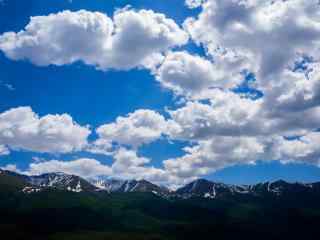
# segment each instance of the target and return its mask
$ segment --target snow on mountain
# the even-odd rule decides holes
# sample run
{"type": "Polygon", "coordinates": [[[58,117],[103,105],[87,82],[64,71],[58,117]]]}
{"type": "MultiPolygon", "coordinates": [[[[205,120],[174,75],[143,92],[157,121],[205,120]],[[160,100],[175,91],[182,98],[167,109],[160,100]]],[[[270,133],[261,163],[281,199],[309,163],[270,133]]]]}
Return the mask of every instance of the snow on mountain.
{"type": "Polygon", "coordinates": [[[166,188],[158,186],[152,183],[145,180],[128,180],[130,181],[125,181],[121,187],[118,191],[123,192],[152,192],[155,194],[163,195],[164,194],[168,194],[169,192],[170,191],[166,188]]]}
{"type": "Polygon", "coordinates": [[[99,177],[95,179],[89,179],[89,182],[99,189],[101,191],[105,191],[109,192],[109,193],[118,191],[121,188],[125,181],[123,180],[112,179],[101,177],[99,177]]]}
{"type": "Polygon", "coordinates": [[[145,180],[124,180],[110,179],[101,177],[97,178],[99,179],[89,180],[91,184],[92,184],[98,188],[102,191],[102,190],[106,191],[110,193],[115,192],[124,192],[122,193],[131,192],[152,192],[152,193],[161,195],[169,193],[169,191],[167,188],[158,186],[152,183],[145,180]]]}
{"type": "Polygon", "coordinates": [[[200,197],[210,198],[212,199],[224,194],[231,193],[235,190],[234,189],[228,185],[221,183],[217,183],[213,182],[203,179],[199,179],[190,183],[183,187],[178,189],[175,193],[178,196],[180,196],[184,198],[187,198],[195,196],[200,197]]]}
{"type": "Polygon", "coordinates": [[[167,198],[185,198],[200,197],[210,199],[228,198],[234,196],[247,195],[253,197],[278,196],[298,196],[305,193],[320,194],[320,182],[314,183],[291,183],[281,180],[270,182],[265,182],[252,185],[233,185],[213,182],[203,179],[196,180],[180,188],[175,191],[171,191],[165,187],[159,186],[145,180],[123,180],[111,179],[107,177],[100,177],[97,179],[86,180],[80,177],[63,173],[49,173],[36,176],[28,176],[5,170],[0,170],[0,187],[4,186],[7,188],[19,190],[25,193],[34,193],[39,192],[45,189],[56,189],[74,192],[99,192],[118,193],[141,192],[152,193],[159,196],[167,198]]]}
{"type": "Polygon", "coordinates": [[[202,197],[211,199],[225,197],[235,195],[243,194],[247,194],[253,196],[263,196],[267,194],[269,195],[280,196],[285,194],[300,193],[318,187],[318,191],[320,191],[320,184],[318,183],[305,184],[301,183],[290,183],[280,180],[272,182],[265,182],[252,185],[232,185],[212,182],[204,179],[198,179],[188,184],[183,187],[178,189],[175,193],[176,196],[184,198],[197,197],[202,197]]]}
{"type": "Polygon", "coordinates": [[[97,188],[85,180],[77,176],[63,173],[47,173],[42,175],[34,176],[30,176],[28,180],[30,184],[43,188],[54,188],[75,192],[89,191],[93,191],[97,188]]]}

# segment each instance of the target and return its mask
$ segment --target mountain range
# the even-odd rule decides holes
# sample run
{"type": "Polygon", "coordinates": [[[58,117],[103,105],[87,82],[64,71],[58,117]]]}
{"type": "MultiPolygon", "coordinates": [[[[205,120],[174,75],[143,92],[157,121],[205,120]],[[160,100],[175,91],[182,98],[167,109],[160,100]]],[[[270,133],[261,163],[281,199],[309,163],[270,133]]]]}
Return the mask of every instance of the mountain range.
{"type": "Polygon", "coordinates": [[[276,196],[301,193],[308,194],[320,193],[320,182],[312,183],[291,183],[281,180],[270,182],[266,182],[250,185],[234,185],[214,182],[204,179],[198,179],[174,191],[162,186],[160,186],[145,180],[120,180],[101,177],[97,179],[85,179],[78,176],[62,173],[50,173],[34,176],[29,176],[5,170],[0,170],[0,184],[6,184],[15,188],[27,194],[43,191],[47,189],[55,189],[76,192],[106,192],[110,194],[115,193],[128,193],[132,192],[151,193],[166,198],[179,198],[186,199],[194,197],[206,198],[210,199],[225,198],[238,195],[257,196],[266,196],[264,195],[276,196]]]}

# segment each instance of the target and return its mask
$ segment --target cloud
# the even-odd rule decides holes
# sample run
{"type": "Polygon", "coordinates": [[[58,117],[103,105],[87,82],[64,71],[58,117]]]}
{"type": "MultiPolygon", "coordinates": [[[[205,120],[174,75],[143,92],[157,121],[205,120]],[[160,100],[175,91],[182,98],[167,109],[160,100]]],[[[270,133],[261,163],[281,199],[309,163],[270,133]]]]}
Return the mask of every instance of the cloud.
{"type": "Polygon", "coordinates": [[[196,8],[200,6],[201,6],[201,4],[206,0],[186,0],[185,2],[187,7],[192,8],[196,8]]]}
{"type": "Polygon", "coordinates": [[[3,87],[10,91],[14,91],[15,89],[15,88],[12,84],[6,83],[0,80],[0,87],[3,87]]]}
{"type": "MultiPolygon", "coordinates": [[[[169,183],[169,177],[163,169],[157,168],[150,166],[146,166],[151,160],[143,157],[139,157],[135,151],[124,148],[118,148],[113,154],[114,162],[110,165],[104,164],[95,159],[89,158],[82,158],[69,161],[57,160],[44,160],[40,162],[31,163],[24,173],[30,175],[36,175],[53,172],[63,172],[69,174],[77,175],[86,178],[95,178],[101,176],[105,176],[114,177],[118,179],[144,179],[159,183],[169,183]]],[[[4,169],[20,172],[23,172],[14,165],[8,165],[3,168],[4,169]]]]}
{"type": "Polygon", "coordinates": [[[257,100],[252,100],[241,96],[232,92],[215,89],[215,90],[211,92],[212,96],[209,103],[193,102],[187,102],[185,106],[175,110],[169,111],[170,116],[168,132],[172,138],[175,138],[187,140],[204,140],[209,139],[217,135],[224,136],[259,135],[270,129],[266,129],[268,122],[263,121],[264,116],[261,110],[261,107],[263,102],[261,99],[257,100]]]}
{"type": "Polygon", "coordinates": [[[7,155],[10,153],[9,149],[5,146],[4,145],[0,145],[0,156],[7,155]]]}
{"type": "Polygon", "coordinates": [[[97,56],[101,56],[106,43],[110,40],[113,29],[113,25],[112,20],[105,15],[101,13],[82,10],[77,12],[64,11],[56,14],[51,14],[47,16],[43,16],[31,17],[30,21],[23,31],[17,32],[7,32],[0,36],[0,48],[6,55],[9,59],[17,60],[28,59],[33,63],[40,66],[44,66],[52,64],[57,65],[69,64],[76,61],[81,60],[89,64],[97,64],[97,56]]]}
{"type": "Polygon", "coordinates": [[[124,179],[144,179],[155,182],[159,183],[160,182],[164,182],[168,183],[168,176],[163,169],[157,168],[150,166],[146,166],[151,160],[147,158],[143,157],[139,157],[135,151],[126,149],[125,148],[121,148],[115,152],[114,157],[114,162],[112,165],[113,176],[120,177],[124,179]]]}
{"type": "Polygon", "coordinates": [[[171,117],[168,121],[168,133],[173,138],[188,140],[206,140],[217,135],[222,136],[251,136],[294,135],[302,135],[318,128],[318,124],[320,117],[320,108],[317,106],[312,108],[295,111],[286,110],[282,109],[278,109],[276,104],[272,104],[267,99],[263,98],[255,100],[243,96],[230,91],[225,91],[216,89],[211,92],[212,95],[209,102],[205,103],[197,101],[190,101],[184,106],[175,110],[168,111],[171,117]]]}
{"type": "Polygon", "coordinates": [[[89,149],[86,141],[89,130],[74,123],[68,114],[67,118],[70,126],[61,120],[63,115],[48,115],[40,118],[29,108],[12,109],[0,115],[0,129],[1,143],[13,149],[20,149],[44,152],[67,152],[77,149],[90,150],[94,149],[98,153],[109,154],[115,161],[110,165],[105,165],[94,159],[79,161],[75,160],[68,162],[55,160],[33,163],[27,171],[33,174],[54,171],[62,171],[86,177],[91,177],[102,175],[127,179],[146,179],[158,183],[178,186],[196,178],[229,166],[240,164],[252,164],[259,160],[277,160],[283,162],[301,162],[319,165],[319,152],[317,147],[319,142],[319,133],[312,131],[318,127],[320,116],[320,109],[316,107],[311,107],[298,112],[294,111],[283,111],[275,105],[268,107],[265,102],[268,98],[252,99],[227,90],[213,89],[208,102],[188,101],[185,106],[168,112],[170,117],[166,119],[158,113],[151,110],[141,109],[122,117],[118,117],[113,123],[103,125],[97,129],[98,139],[91,144],[89,149]],[[191,146],[185,148],[185,156],[164,160],[162,169],[150,166],[151,160],[137,154],[138,147],[158,139],[163,135],[167,136],[172,140],[186,140],[191,146]],[[75,133],[81,129],[86,133],[80,148],[76,147],[80,140],[80,133],[75,133]],[[297,136],[295,140],[288,140],[291,135],[297,136]],[[12,142],[7,140],[12,134],[17,137],[10,138],[12,142]],[[69,131],[66,138],[65,127],[69,131]]]}
{"type": "Polygon", "coordinates": [[[252,164],[262,156],[264,155],[264,146],[257,138],[251,137],[213,137],[209,140],[203,141],[199,141],[197,145],[185,148],[186,153],[184,156],[164,161],[164,164],[166,171],[181,178],[199,177],[213,172],[220,169],[238,164],[252,164]]]}
{"type": "Polygon", "coordinates": [[[87,137],[91,132],[86,126],[84,127],[79,125],[73,121],[72,117],[67,114],[57,115],[51,115],[51,114],[41,117],[34,113],[30,107],[20,107],[18,108],[13,108],[0,114],[0,145],[4,145],[11,149],[18,150],[24,150],[37,152],[58,153],[65,153],[82,150],[87,144],[87,137]]]}
{"type": "Polygon", "coordinates": [[[281,76],[281,80],[277,82],[272,84],[266,92],[265,96],[267,104],[273,107],[273,112],[297,112],[305,110],[314,108],[320,105],[320,66],[320,62],[310,62],[302,64],[305,70],[301,71],[295,71],[285,70],[281,76]]]}
{"type": "Polygon", "coordinates": [[[261,85],[267,85],[274,81],[278,81],[278,76],[290,65],[294,63],[296,59],[304,55],[309,56],[315,59],[319,59],[319,46],[320,28],[318,23],[319,19],[319,4],[317,0],[305,1],[301,0],[283,1],[282,0],[272,1],[238,0],[234,1],[212,0],[205,0],[202,5],[202,11],[197,18],[190,18],[186,20],[184,26],[189,32],[196,43],[201,44],[207,49],[207,54],[215,58],[220,58],[222,50],[223,53],[234,52],[237,58],[245,60],[250,67],[249,71],[256,73],[261,85]]]}
{"type": "MultiPolygon", "coordinates": [[[[310,98],[302,98],[296,92],[292,93],[290,88],[283,88],[280,95],[287,97],[273,98],[269,96],[254,100],[229,91],[214,89],[208,103],[193,101],[188,101],[184,107],[169,111],[168,127],[167,131],[171,139],[181,139],[189,142],[192,146],[185,148],[185,155],[164,161],[165,171],[171,176],[175,176],[179,179],[198,177],[214,172],[220,169],[239,164],[252,164],[259,160],[270,161],[305,163],[319,166],[320,154],[318,147],[320,139],[319,132],[315,131],[319,127],[320,113],[320,107],[315,104],[317,92],[310,98]],[[289,106],[290,100],[296,104],[289,106]],[[310,106],[310,100],[314,103],[310,106]]],[[[306,89],[298,92],[307,91],[308,86],[302,85],[306,89]]]]}
{"type": "MultiPolygon", "coordinates": [[[[177,109],[169,111],[170,116],[168,133],[172,139],[182,139],[191,143],[192,147],[187,148],[184,156],[164,161],[166,171],[181,178],[201,176],[232,165],[253,163],[258,160],[277,160],[283,162],[301,162],[319,165],[319,152],[315,146],[319,142],[317,129],[320,118],[319,73],[320,28],[317,23],[319,19],[319,1],[219,1],[207,0],[202,2],[202,11],[197,18],[186,19],[184,26],[189,32],[196,43],[204,47],[207,56],[202,58],[185,53],[171,53],[159,68],[157,77],[164,87],[170,89],[176,94],[185,96],[188,100],[185,105],[177,109]],[[263,96],[258,99],[252,99],[234,91],[234,86],[244,81],[243,73],[251,73],[254,79],[249,88],[263,91],[263,96]],[[297,136],[296,140],[287,140],[293,136],[297,136]],[[217,82],[217,78],[223,81],[217,82]]],[[[196,7],[201,2],[187,1],[190,7],[196,7]]]]}
{"type": "Polygon", "coordinates": [[[40,16],[32,17],[25,29],[18,32],[6,32],[0,36],[0,48],[8,58],[15,60],[21,60],[26,59],[39,66],[70,64],[80,60],[86,64],[95,66],[99,69],[106,70],[111,68],[116,69],[125,70],[138,67],[143,67],[152,68],[161,61],[163,52],[173,47],[183,45],[188,41],[188,36],[173,20],[168,18],[163,14],[156,13],[151,10],[141,10],[137,11],[126,8],[114,13],[113,20],[104,14],[99,12],[93,12],[82,10],[75,12],[68,11],[68,10],[46,16],[40,16]]]}
{"type": "Polygon", "coordinates": [[[112,169],[112,176],[117,178],[128,179],[144,179],[152,182],[157,184],[170,186],[171,188],[175,188],[190,181],[194,180],[194,177],[186,176],[187,177],[182,177],[168,170],[163,167],[155,167],[151,165],[151,159],[139,156],[136,151],[124,148],[120,148],[113,154],[114,162],[111,167],[112,169]]]}
{"type": "Polygon", "coordinates": [[[199,141],[194,146],[185,148],[185,155],[181,157],[170,159],[164,161],[164,167],[167,174],[171,176],[175,176],[179,179],[189,178],[203,176],[224,168],[241,164],[255,164],[258,160],[269,161],[279,161],[284,164],[289,163],[298,163],[311,164],[316,166],[320,166],[320,153],[319,149],[320,137],[320,132],[310,132],[305,135],[293,139],[289,139],[281,136],[263,137],[232,137],[218,136],[210,138],[209,140],[199,141]]]}
{"type": "Polygon", "coordinates": [[[31,163],[28,170],[26,172],[31,175],[39,175],[44,173],[57,172],[62,172],[83,177],[88,178],[94,177],[98,175],[110,175],[111,171],[110,167],[102,164],[98,161],[94,159],[86,158],[76,159],[78,160],[69,161],[65,161],[53,160],[37,163],[31,163]]]}
{"type": "Polygon", "coordinates": [[[116,12],[114,17],[115,33],[113,36],[113,41],[112,50],[114,55],[111,59],[121,67],[130,68],[137,66],[137,63],[156,65],[159,61],[159,53],[167,50],[172,47],[184,45],[188,40],[188,36],[173,20],[168,18],[163,14],[156,13],[151,10],[141,10],[137,12],[132,10],[123,10],[116,12]]]}
{"type": "Polygon", "coordinates": [[[272,151],[275,158],[285,163],[292,162],[300,162],[312,164],[320,166],[320,152],[319,148],[320,138],[320,132],[311,132],[298,138],[292,140],[284,138],[277,138],[273,140],[273,147],[272,151]]]}
{"type": "Polygon", "coordinates": [[[161,66],[156,70],[156,77],[163,87],[172,90],[175,94],[197,99],[206,98],[211,89],[216,88],[231,88],[235,87],[243,81],[244,77],[240,72],[233,73],[235,72],[226,71],[225,67],[221,64],[212,62],[204,58],[184,52],[170,52],[165,58],[161,66]]]}
{"type": "Polygon", "coordinates": [[[164,184],[175,188],[204,175],[214,172],[221,169],[239,164],[254,164],[258,160],[277,160],[285,163],[292,162],[319,165],[320,161],[320,152],[318,148],[320,137],[319,132],[313,132],[302,137],[291,140],[281,137],[249,137],[217,136],[207,140],[199,141],[191,147],[184,147],[185,155],[176,158],[165,160],[162,168],[157,168],[150,165],[151,159],[139,156],[134,150],[127,149],[122,147],[113,152],[112,156],[114,161],[109,165],[104,164],[95,159],[89,159],[85,158],[69,161],[55,160],[43,161],[30,164],[28,169],[24,171],[19,170],[15,165],[8,165],[3,168],[13,171],[16,171],[31,175],[41,174],[51,172],[63,172],[80,176],[87,178],[94,178],[102,175],[112,177],[123,179],[145,179],[160,184],[164,184]]]}
{"type": "Polygon", "coordinates": [[[9,171],[18,172],[16,173],[21,173],[21,172],[17,167],[15,164],[8,164],[3,167],[1,167],[1,169],[9,171]]]}
{"type": "Polygon", "coordinates": [[[95,146],[110,147],[112,143],[123,145],[127,145],[132,146],[136,148],[144,144],[150,143],[160,138],[162,134],[166,128],[166,122],[165,118],[155,111],[141,109],[129,114],[125,117],[118,117],[114,123],[106,124],[99,127],[96,131],[100,138],[96,141],[95,146]]]}

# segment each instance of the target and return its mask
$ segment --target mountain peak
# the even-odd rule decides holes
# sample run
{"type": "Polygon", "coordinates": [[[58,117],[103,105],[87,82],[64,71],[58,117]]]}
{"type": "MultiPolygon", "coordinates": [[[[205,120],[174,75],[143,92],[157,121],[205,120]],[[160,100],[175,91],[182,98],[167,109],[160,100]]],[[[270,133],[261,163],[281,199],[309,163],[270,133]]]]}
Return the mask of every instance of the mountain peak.
{"type": "Polygon", "coordinates": [[[75,192],[88,191],[92,191],[96,190],[96,187],[95,187],[84,179],[78,176],[72,175],[67,174],[62,172],[54,172],[52,173],[47,173],[35,176],[31,176],[29,177],[29,181],[32,185],[39,186],[45,188],[51,187],[52,188],[57,188],[62,190],[66,190],[75,192]]]}

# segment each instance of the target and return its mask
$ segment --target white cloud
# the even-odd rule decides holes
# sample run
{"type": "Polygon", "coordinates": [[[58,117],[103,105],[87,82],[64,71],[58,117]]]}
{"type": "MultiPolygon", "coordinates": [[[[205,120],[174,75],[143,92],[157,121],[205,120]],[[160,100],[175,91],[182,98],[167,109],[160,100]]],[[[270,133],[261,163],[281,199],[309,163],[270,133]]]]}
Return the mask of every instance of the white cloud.
{"type": "Polygon", "coordinates": [[[186,103],[186,105],[178,109],[169,111],[171,117],[168,121],[168,133],[173,138],[188,140],[206,140],[217,135],[222,136],[253,136],[292,135],[301,135],[318,128],[320,117],[320,107],[316,107],[294,111],[278,109],[276,104],[269,102],[264,98],[254,100],[229,91],[224,91],[216,89],[211,92],[212,95],[209,103],[203,103],[195,101],[186,103]]]}
{"type": "Polygon", "coordinates": [[[117,150],[114,156],[115,162],[113,165],[113,167],[117,172],[117,168],[118,169],[122,171],[128,167],[137,167],[141,166],[150,162],[150,159],[142,157],[138,157],[135,151],[126,149],[124,148],[119,148],[121,149],[117,150]]]}
{"type": "Polygon", "coordinates": [[[39,175],[44,173],[57,172],[62,172],[88,178],[94,177],[100,175],[111,175],[111,169],[109,166],[101,164],[100,162],[94,159],[86,158],[82,158],[77,160],[69,161],[65,161],[53,160],[37,163],[31,163],[28,170],[26,172],[31,175],[39,175]]]}
{"type": "Polygon", "coordinates": [[[0,156],[7,155],[10,153],[9,149],[5,146],[4,145],[0,145],[0,156]]]}
{"type": "Polygon", "coordinates": [[[3,87],[10,91],[14,91],[15,89],[15,88],[12,84],[6,83],[0,80],[0,87],[3,87]]]}
{"type": "MultiPolygon", "coordinates": [[[[221,49],[224,52],[234,52],[238,59],[243,59],[246,61],[250,71],[255,72],[261,85],[269,84],[272,81],[277,81],[280,74],[301,55],[306,55],[319,60],[319,46],[320,28],[318,23],[320,18],[318,13],[319,9],[319,4],[317,0],[304,1],[302,0],[294,0],[286,1],[278,0],[274,1],[238,0],[233,1],[213,0],[206,0],[202,5],[202,10],[197,19],[193,18],[186,19],[185,27],[190,33],[193,39],[199,44],[203,44],[213,58],[220,58],[221,49]]],[[[236,64],[233,68],[239,68],[236,64]]]]}
{"type": "Polygon", "coordinates": [[[197,177],[211,173],[224,168],[240,164],[255,164],[258,160],[271,161],[279,161],[283,163],[299,163],[312,164],[316,166],[320,166],[320,152],[319,148],[320,138],[320,132],[312,132],[292,140],[282,137],[277,136],[269,137],[223,137],[219,136],[213,137],[209,140],[202,141],[198,141],[195,146],[185,148],[186,153],[184,156],[164,161],[164,165],[166,173],[171,176],[175,176],[179,179],[197,177]]]}
{"type": "Polygon", "coordinates": [[[0,38],[0,49],[5,53],[8,58],[15,60],[27,59],[36,65],[45,66],[50,64],[59,65],[68,64],[80,60],[93,65],[99,64],[97,61],[97,56],[102,57],[101,54],[106,46],[105,45],[110,41],[113,30],[113,25],[112,20],[102,13],[81,10],[77,12],[64,11],[56,14],[51,14],[47,16],[43,16],[31,17],[30,21],[24,30],[17,33],[13,32],[4,33],[0,38]]]}
{"type": "Polygon", "coordinates": [[[15,164],[8,164],[3,167],[1,167],[1,169],[9,171],[18,172],[16,173],[21,173],[21,172],[17,167],[15,164]]]}
{"type": "Polygon", "coordinates": [[[30,107],[20,107],[11,109],[0,114],[0,145],[6,145],[8,148],[18,150],[25,150],[38,152],[59,153],[64,153],[81,150],[83,148],[87,145],[87,138],[91,131],[87,127],[83,127],[74,122],[72,118],[68,114],[56,115],[48,115],[41,117],[34,113],[30,107]]]}
{"type": "Polygon", "coordinates": [[[197,7],[201,6],[201,4],[206,0],[187,0],[185,1],[186,5],[190,8],[197,8],[197,7]]]}
{"type": "MultiPolygon", "coordinates": [[[[188,101],[185,106],[168,112],[170,117],[166,120],[159,114],[149,110],[139,110],[124,117],[120,117],[113,123],[105,125],[97,130],[101,137],[97,140],[107,144],[108,153],[114,156],[115,161],[112,167],[115,174],[129,178],[144,178],[177,186],[193,179],[224,168],[238,164],[253,164],[258,160],[278,160],[282,162],[288,161],[310,163],[318,165],[316,148],[318,139],[310,136],[311,132],[318,127],[320,116],[320,107],[303,108],[298,111],[282,110],[279,104],[271,103],[272,98],[266,97],[255,100],[227,90],[211,89],[205,96],[210,100],[206,103],[197,101],[188,101]],[[165,160],[163,168],[146,167],[150,160],[142,157],[138,157],[135,151],[122,148],[113,151],[112,143],[132,146],[136,149],[143,144],[147,144],[159,138],[163,134],[174,140],[184,140],[191,143],[193,147],[185,148],[186,154],[181,157],[165,160]],[[287,140],[282,136],[291,136],[294,135],[302,135],[301,139],[296,142],[287,140]]],[[[288,87],[284,91],[291,91],[288,87]]]]}
{"type": "Polygon", "coordinates": [[[307,69],[303,71],[295,71],[285,70],[281,76],[281,80],[277,82],[272,83],[269,88],[266,92],[266,101],[268,105],[273,107],[273,111],[284,112],[297,112],[317,107],[320,103],[320,80],[320,62],[305,63],[303,67],[307,69]]]}
{"type": "Polygon", "coordinates": [[[150,163],[150,159],[143,157],[139,157],[135,151],[126,149],[124,148],[120,148],[115,152],[114,157],[114,162],[112,165],[113,176],[120,177],[126,179],[144,179],[155,182],[168,182],[168,177],[163,169],[157,168],[150,166],[144,166],[149,163],[150,163]]]}
{"type": "Polygon", "coordinates": [[[281,161],[285,163],[290,162],[302,162],[316,165],[320,167],[320,151],[319,147],[320,141],[320,132],[311,132],[297,139],[289,140],[284,138],[278,137],[280,138],[273,139],[273,146],[272,151],[274,158],[281,161]]]}
{"type": "Polygon", "coordinates": [[[124,148],[120,148],[113,152],[113,156],[114,162],[109,165],[104,164],[94,159],[83,158],[70,161],[61,161],[57,160],[43,161],[30,164],[28,169],[23,172],[14,165],[7,165],[3,169],[35,175],[51,172],[63,172],[80,176],[87,178],[94,178],[102,175],[112,177],[124,179],[145,179],[160,184],[165,184],[174,188],[181,185],[189,182],[199,177],[216,171],[221,169],[239,164],[254,164],[258,160],[278,160],[284,163],[293,162],[304,163],[320,165],[320,152],[318,147],[320,140],[320,136],[319,132],[314,132],[291,141],[281,137],[251,137],[215,136],[208,140],[198,141],[194,146],[185,148],[185,155],[177,158],[165,160],[163,168],[157,168],[150,165],[151,159],[143,157],[137,155],[136,151],[124,148]]]}
{"type": "MultiPolygon", "coordinates": [[[[139,157],[135,151],[124,148],[120,148],[113,153],[114,162],[110,165],[104,164],[95,159],[89,158],[84,158],[68,161],[56,160],[40,161],[42,162],[31,163],[24,173],[30,175],[36,175],[53,172],[62,172],[79,176],[86,178],[94,178],[100,176],[105,176],[114,177],[118,179],[144,179],[158,183],[169,183],[169,177],[163,169],[157,168],[150,166],[146,166],[151,160],[143,157],[139,157]]],[[[22,172],[14,165],[8,165],[2,168],[13,171],[22,172]]]]}
{"type": "Polygon", "coordinates": [[[199,143],[192,147],[185,148],[186,154],[181,157],[164,161],[165,168],[170,174],[179,176],[181,178],[199,177],[199,176],[208,174],[217,170],[237,164],[252,164],[261,157],[264,156],[264,146],[257,138],[251,137],[212,137],[210,140],[197,142],[199,143]]]}
{"type": "Polygon", "coordinates": [[[173,20],[168,18],[163,14],[156,13],[151,10],[141,10],[137,12],[132,10],[122,10],[117,12],[114,17],[115,33],[113,36],[113,41],[111,58],[113,63],[119,66],[118,68],[126,68],[126,69],[138,66],[140,64],[154,65],[159,63],[159,53],[163,52],[172,47],[183,45],[187,42],[188,36],[173,20]]]}
{"type": "Polygon", "coordinates": [[[95,144],[97,148],[100,144],[101,148],[106,146],[110,147],[110,144],[113,143],[124,145],[129,145],[135,147],[135,148],[141,146],[141,145],[150,143],[160,138],[163,132],[166,128],[166,122],[165,118],[155,111],[141,109],[129,114],[125,117],[118,117],[114,123],[106,124],[101,126],[96,130],[99,136],[98,140],[95,144]]]}
{"type": "MultiPolygon", "coordinates": [[[[302,98],[296,93],[290,93],[291,88],[284,88],[281,94],[286,95],[285,101],[270,96],[255,100],[230,92],[216,89],[209,94],[212,94],[208,103],[193,101],[180,108],[169,112],[171,117],[168,121],[168,133],[171,139],[181,139],[193,143],[193,147],[188,147],[184,156],[164,161],[165,171],[171,176],[175,176],[179,179],[197,177],[205,175],[223,168],[238,164],[251,164],[259,160],[269,161],[274,160],[284,163],[291,162],[313,164],[319,166],[320,162],[320,152],[318,147],[320,139],[320,133],[313,131],[319,127],[320,113],[320,107],[312,105],[308,107],[299,105],[305,100],[310,105],[309,98],[302,98]],[[293,136],[298,136],[297,140],[287,140],[293,136]],[[296,102],[289,107],[289,99],[296,102]]],[[[311,89],[313,101],[317,101],[316,91],[313,96],[314,87],[311,89]]],[[[310,75],[310,84],[314,83],[310,75]]],[[[298,92],[307,92],[307,88],[298,92]]]]}
{"type": "Polygon", "coordinates": [[[188,35],[172,20],[168,18],[163,14],[156,13],[151,10],[145,10],[135,11],[126,8],[115,12],[113,20],[102,13],[83,10],[75,12],[65,11],[45,16],[32,17],[25,29],[19,32],[6,32],[0,36],[0,49],[5,53],[8,58],[15,60],[26,59],[39,66],[72,64],[77,61],[81,61],[89,65],[93,65],[100,69],[106,70],[110,68],[119,69],[129,69],[137,67],[145,67],[152,68],[161,61],[163,52],[173,47],[185,44],[188,39],[188,35]]]}
{"type": "Polygon", "coordinates": [[[216,89],[211,92],[212,96],[208,104],[197,102],[189,102],[183,107],[173,111],[169,111],[170,116],[168,132],[172,138],[178,138],[186,140],[202,140],[209,139],[217,135],[224,136],[231,136],[252,135],[261,134],[262,131],[266,130],[266,124],[263,120],[263,115],[261,111],[262,100],[252,100],[231,92],[216,89]]]}
{"type": "Polygon", "coordinates": [[[172,52],[167,55],[162,64],[156,71],[156,77],[163,87],[167,88],[173,91],[178,95],[182,95],[191,98],[206,98],[211,89],[216,88],[231,88],[236,86],[243,81],[243,75],[239,72],[228,72],[222,64],[214,63],[199,56],[191,55],[186,52],[172,52]]]}

